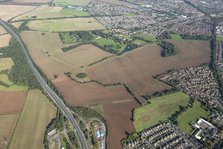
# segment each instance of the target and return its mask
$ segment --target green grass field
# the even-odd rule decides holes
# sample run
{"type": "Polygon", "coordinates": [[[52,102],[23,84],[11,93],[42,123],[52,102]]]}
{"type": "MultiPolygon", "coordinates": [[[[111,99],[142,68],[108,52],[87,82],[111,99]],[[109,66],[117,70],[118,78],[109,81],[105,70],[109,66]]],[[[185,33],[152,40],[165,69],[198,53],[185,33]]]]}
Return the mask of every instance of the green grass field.
{"type": "Polygon", "coordinates": [[[96,105],[88,107],[94,110],[103,116],[104,116],[104,110],[103,105],[96,105]]]}
{"type": "Polygon", "coordinates": [[[179,105],[183,105],[182,106],[186,105],[189,100],[189,96],[181,92],[176,92],[178,93],[175,93],[151,99],[151,103],[149,104],[136,109],[135,108],[134,115],[134,124],[136,131],[140,131],[146,128],[159,122],[160,121],[167,120],[168,117],[172,115],[175,111],[179,109],[179,105]]]}
{"type": "Polygon", "coordinates": [[[182,40],[182,37],[178,34],[170,34],[171,38],[171,39],[176,40],[182,40]]]}
{"type": "Polygon", "coordinates": [[[219,41],[223,41],[223,35],[217,35],[217,40],[219,41]]]}
{"type": "Polygon", "coordinates": [[[120,52],[124,50],[126,46],[125,44],[119,43],[114,41],[110,39],[101,38],[99,39],[94,39],[93,42],[95,42],[101,46],[103,47],[110,46],[111,46],[114,51],[120,52]]]}
{"type": "Polygon", "coordinates": [[[207,118],[210,113],[207,111],[206,111],[202,108],[201,107],[201,103],[197,101],[195,101],[192,108],[188,108],[187,111],[180,115],[177,120],[178,121],[178,125],[181,129],[189,134],[192,134],[193,132],[192,127],[188,124],[191,122],[196,120],[201,117],[206,118],[207,118]]]}
{"type": "Polygon", "coordinates": [[[89,0],[54,0],[53,2],[57,5],[67,6],[72,5],[81,6],[85,6],[91,1],[89,0]]]}
{"type": "Polygon", "coordinates": [[[56,115],[56,109],[48,99],[42,94],[40,90],[31,90],[33,91],[29,91],[25,104],[22,111],[13,135],[11,142],[9,146],[9,149],[22,149],[27,148],[32,149],[30,148],[40,149],[44,148],[43,143],[43,139],[46,128],[46,127],[53,117],[54,118],[56,115]]]}
{"type": "Polygon", "coordinates": [[[67,16],[67,15],[70,16],[89,16],[90,14],[88,12],[82,11],[71,9],[64,8],[63,11],[62,9],[60,13],[67,16]]]}
{"type": "Polygon", "coordinates": [[[148,41],[153,43],[157,41],[157,39],[155,37],[149,36],[145,34],[141,33],[142,34],[138,34],[134,35],[134,37],[144,40],[148,41]]]}
{"type": "Polygon", "coordinates": [[[27,26],[31,29],[34,30],[44,31],[57,32],[75,31],[83,31],[94,30],[98,30],[105,29],[105,27],[96,20],[93,18],[75,18],[71,19],[66,19],[48,20],[38,20],[29,22],[27,26]]]}
{"type": "Polygon", "coordinates": [[[9,70],[14,64],[11,58],[0,58],[0,72],[4,70],[9,70]]]}

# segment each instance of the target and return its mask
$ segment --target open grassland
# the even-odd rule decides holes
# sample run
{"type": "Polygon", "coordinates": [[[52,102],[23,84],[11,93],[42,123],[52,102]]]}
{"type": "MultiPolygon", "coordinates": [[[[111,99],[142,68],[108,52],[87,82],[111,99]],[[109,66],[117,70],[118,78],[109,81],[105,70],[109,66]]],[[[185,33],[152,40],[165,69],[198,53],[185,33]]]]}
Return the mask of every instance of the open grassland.
{"type": "Polygon", "coordinates": [[[147,41],[152,42],[152,43],[157,41],[158,40],[154,37],[141,33],[142,34],[135,34],[133,37],[143,40],[147,41]]]}
{"type": "Polygon", "coordinates": [[[8,32],[3,28],[5,27],[0,26],[0,35],[5,34],[8,32]]]}
{"type": "Polygon", "coordinates": [[[94,30],[98,30],[105,29],[105,27],[96,20],[93,18],[75,18],[71,19],[47,20],[42,20],[32,21],[28,23],[28,27],[33,30],[45,31],[56,32],[74,31],[81,31],[94,30]]]}
{"type": "Polygon", "coordinates": [[[223,35],[217,35],[217,40],[219,41],[223,41],[223,35]]]}
{"type": "Polygon", "coordinates": [[[9,149],[19,149],[30,148],[40,149],[44,148],[43,143],[43,139],[46,128],[46,127],[51,120],[55,117],[56,113],[56,109],[41,92],[42,91],[36,90],[31,90],[33,91],[29,91],[24,107],[22,111],[13,135],[10,145],[9,144],[9,149]]]}
{"type": "Polygon", "coordinates": [[[104,117],[104,108],[102,104],[99,104],[91,106],[88,107],[94,110],[100,114],[104,117]]]}
{"type": "Polygon", "coordinates": [[[9,70],[14,64],[11,58],[0,58],[0,72],[4,70],[9,70]]]}
{"type": "Polygon", "coordinates": [[[175,111],[179,109],[179,105],[185,106],[188,102],[189,100],[189,96],[181,92],[177,92],[179,93],[175,93],[151,99],[151,103],[149,104],[136,109],[135,108],[134,115],[134,123],[136,130],[136,131],[140,131],[149,127],[159,122],[160,121],[167,120],[167,118],[171,116],[175,111]]]}
{"type": "Polygon", "coordinates": [[[110,46],[114,51],[120,52],[124,50],[126,46],[125,44],[119,43],[114,41],[110,39],[101,38],[99,39],[94,39],[93,42],[95,42],[102,47],[106,47],[110,46]]]}
{"type": "Polygon", "coordinates": [[[127,5],[127,3],[121,0],[101,0],[101,1],[113,4],[120,5],[127,5]]]}
{"type": "Polygon", "coordinates": [[[7,34],[3,35],[1,35],[0,38],[0,48],[2,48],[8,46],[11,39],[11,35],[7,34]]]}
{"type": "Polygon", "coordinates": [[[21,112],[22,109],[25,102],[26,97],[27,93],[26,91],[9,91],[5,92],[0,92],[0,115],[7,114],[16,114],[20,112],[21,112]]]}
{"type": "Polygon", "coordinates": [[[34,9],[35,8],[37,7],[35,6],[29,6],[13,5],[0,5],[0,18],[6,21],[12,18],[13,17],[15,17],[29,11],[34,9]]]}
{"type": "Polygon", "coordinates": [[[63,44],[60,38],[58,33],[45,33],[43,36],[41,32],[37,32],[29,31],[27,32],[23,32],[22,31],[21,36],[29,51],[34,62],[46,73],[49,78],[53,78],[54,75],[59,74],[57,75],[62,74],[65,72],[78,72],[81,68],[79,67],[83,66],[84,67],[96,61],[100,60],[102,60],[100,59],[113,55],[100,49],[92,45],[83,45],[67,52],[62,52],[61,48],[66,46],[68,46],[63,44]]]}
{"type": "Polygon", "coordinates": [[[13,133],[17,120],[19,116],[18,114],[13,114],[15,115],[0,115],[0,131],[1,129],[0,134],[0,148],[3,149],[7,149],[8,144],[13,133]]]}
{"type": "Polygon", "coordinates": [[[176,40],[182,40],[182,37],[178,34],[170,34],[171,38],[171,39],[176,40]]]}
{"type": "Polygon", "coordinates": [[[89,13],[82,11],[75,10],[73,9],[69,9],[61,7],[55,7],[47,6],[43,5],[32,11],[24,14],[14,19],[14,20],[18,20],[31,19],[35,17],[37,19],[49,18],[62,17],[79,16],[89,16],[89,13]]]}
{"type": "Polygon", "coordinates": [[[97,104],[110,103],[126,100],[131,100],[131,97],[123,86],[109,87],[102,87],[104,86],[97,84],[99,83],[91,83],[81,84],[71,80],[67,77],[63,75],[64,76],[59,76],[57,79],[53,80],[54,85],[55,85],[64,98],[67,103],[72,106],[74,105],[81,106],[93,105],[97,104]]]}
{"type": "Polygon", "coordinates": [[[179,49],[176,55],[164,58],[160,56],[161,48],[155,44],[142,47],[118,57],[116,57],[109,59],[91,67],[87,68],[86,72],[89,78],[93,80],[96,80],[105,84],[121,83],[125,83],[129,88],[135,92],[140,95],[146,95],[154,93],[155,91],[159,91],[170,88],[168,85],[164,84],[152,77],[172,69],[178,69],[187,67],[196,66],[205,63],[209,63],[210,57],[209,42],[207,41],[177,40],[172,41],[172,43],[179,49]]]}
{"type": "Polygon", "coordinates": [[[107,123],[108,129],[108,145],[107,147],[111,149],[120,149],[122,148],[121,141],[123,139],[126,137],[127,137],[127,133],[132,134],[135,130],[132,119],[132,109],[133,109],[139,106],[133,99],[132,101],[126,102],[117,103],[113,104],[105,104],[104,106],[105,118],[107,123]]]}
{"type": "Polygon", "coordinates": [[[81,6],[85,6],[91,1],[89,0],[54,0],[54,3],[57,5],[67,6],[72,5],[81,6]]]}
{"type": "MultiPolygon", "coordinates": [[[[14,84],[9,80],[9,79],[7,74],[2,73],[1,75],[0,73],[0,81],[1,82],[2,82],[7,85],[10,86],[14,84]]],[[[0,82],[0,85],[1,86],[4,86],[2,85],[1,84],[0,82]]],[[[1,92],[1,88],[0,90],[1,92]]]]}
{"type": "Polygon", "coordinates": [[[184,112],[184,113],[179,116],[177,120],[179,128],[181,128],[183,131],[189,133],[187,134],[192,134],[194,132],[192,128],[193,126],[189,124],[194,121],[195,121],[201,117],[203,118],[207,118],[210,112],[205,110],[201,107],[201,103],[197,101],[196,101],[194,102],[192,107],[187,109],[188,110],[184,112]]]}

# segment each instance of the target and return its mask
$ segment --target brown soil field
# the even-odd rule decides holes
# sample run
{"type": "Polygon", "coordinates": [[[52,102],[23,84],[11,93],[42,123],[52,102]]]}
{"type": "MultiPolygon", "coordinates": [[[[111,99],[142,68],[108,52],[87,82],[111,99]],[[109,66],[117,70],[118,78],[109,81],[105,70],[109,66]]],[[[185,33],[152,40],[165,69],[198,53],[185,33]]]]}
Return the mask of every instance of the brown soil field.
{"type": "Polygon", "coordinates": [[[0,38],[0,48],[2,48],[8,46],[11,38],[11,35],[7,34],[3,35],[1,35],[0,38]]]}
{"type": "Polygon", "coordinates": [[[121,142],[121,140],[127,136],[126,132],[127,133],[133,133],[135,130],[133,122],[131,121],[132,115],[131,110],[139,106],[135,101],[131,101],[129,102],[118,103],[112,104],[105,104],[104,107],[105,117],[108,127],[108,148],[111,149],[122,149],[121,142]]]}
{"type": "Polygon", "coordinates": [[[26,6],[10,5],[0,5],[0,18],[6,21],[12,18],[12,17],[16,17],[17,16],[33,9],[37,7],[33,6],[26,6]]]}
{"type": "Polygon", "coordinates": [[[11,2],[24,3],[47,3],[51,0],[14,0],[11,2]]]}
{"type": "Polygon", "coordinates": [[[140,95],[146,95],[151,94],[156,91],[159,91],[170,87],[154,79],[153,76],[160,74],[172,69],[176,69],[194,66],[209,62],[210,58],[209,42],[205,41],[198,41],[184,40],[182,41],[170,41],[178,48],[177,55],[164,58],[160,56],[160,52],[161,48],[156,45],[151,45],[145,46],[131,52],[127,53],[122,56],[107,60],[103,62],[88,68],[86,71],[90,79],[99,81],[105,84],[109,84],[121,82],[127,84],[129,88],[136,92],[140,95]]]}
{"type": "Polygon", "coordinates": [[[89,83],[81,84],[71,80],[66,76],[62,75],[53,81],[54,84],[65,99],[65,100],[68,104],[72,106],[72,105],[83,106],[92,105],[104,103],[112,103],[116,102],[121,101],[131,100],[132,97],[131,97],[123,86],[109,87],[104,87],[100,85],[97,83],[89,83]]]}
{"type": "Polygon", "coordinates": [[[8,32],[3,28],[5,27],[0,26],[0,35],[5,34],[8,32]]]}
{"type": "Polygon", "coordinates": [[[87,66],[87,65],[92,63],[105,57],[107,57],[113,55],[100,49],[92,45],[83,45],[67,52],[62,52],[61,48],[69,45],[64,45],[60,39],[59,34],[57,33],[43,33],[46,35],[44,35],[40,32],[26,31],[28,32],[23,32],[22,31],[21,36],[24,42],[28,48],[32,58],[37,65],[43,70],[48,77],[52,79],[55,74],[60,75],[58,74],[62,74],[65,72],[75,72],[79,71],[81,66],[87,66]]]}
{"type": "Polygon", "coordinates": [[[22,109],[25,102],[26,97],[27,93],[28,92],[22,91],[8,91],[6,92],[0,92],[0,115],[9,114],[16,114],[20,112],[21,112],[22,109]]]}
{"type": "Polygon", "coordinates": [[[14,114],[16,115],[0,115],[0,131],[1,129],[0,134],[0,148],[3,149],[7,149],[7,147],[12,135],[17,121],[19,116],[19,114],[14,114]]]}

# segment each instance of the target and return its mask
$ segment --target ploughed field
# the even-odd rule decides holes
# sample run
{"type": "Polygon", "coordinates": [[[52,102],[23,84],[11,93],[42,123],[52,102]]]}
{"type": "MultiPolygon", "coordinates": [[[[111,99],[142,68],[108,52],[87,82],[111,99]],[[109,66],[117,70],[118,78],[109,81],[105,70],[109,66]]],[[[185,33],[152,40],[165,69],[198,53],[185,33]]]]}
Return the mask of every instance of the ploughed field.
{"type": "Polygon", "coordinates": [[[62,48],[70,45],[67,45],[63,44],[60,38],[58,33],[46,33],[30,31],[26,31],[21,33],[21,36],[28,49],[31,56],[34,61],[48,77],[52,79],[54,75],[58,75],[62,74],[66,72],[78,72],[81,68],[86,66],[90,64],[103,58],[113,55],[100,49],[92,45],[83,45],[67,52],[64,52],[60,49],[62,48]]]}
{"type": "Polygon", "coordinates": [[[108,146],[111,148],[121,148],[121,140],[126,137],[126,133],[131,133],[135,131],[135,128],[132,119],[132,110],[140,106],[127,91],[123,85],[126,84],[132,92],[138,95],[148,95],[171,87],[166,84],[160,82],[153,77],[172,69],[177,69],[199,65],[204,63],[208,63],[210,59],[209,44],[207,41],[175,40],[170,40],[177,48],[177,55],[164,58],[160,56],[161,48],[154,44],[148,45],[137,49],[131,52],[126,53],[120,56],[115,56],[92,45],[83,45],[65,52],[60,49],[71,45],[62,43],[58,33],[52,33],[32,31],[26,31],[21,33],[22,38],[27,47],[32,58],[37,65],[52,81],[67,103],[71,106],[76,105],[83,106],[102,105],[105,117],[108,124],[108,146]],[[71,79],[67,76],[63,74],[67,72],[71,72],[72,76],[80,72],[86,73],[86,78],[77,80],[85,83],[81,83],[71,79]],[[100,62],[101,59],[112,56],[112,57],[100,62]],[[93,65],[89,65],[95,62],[99,62],[93,65]],[[113,85],[118,83],[121,85],[113,85]],[[87,80],[89,82],[83,82],[87,80]]]}
{"type": "Polygon", "coordinates": [[[162,83],[152,77],[165,72],[172,69],[176,69],[194,66],[209,62],[210,57],[209,46],[209,41],[195,41],[187,40],[177,41],[170,41],[177,47],[178,50],[176,55],[164,58],[160,56],[160,52],[161,48],[156,45],[148,45],[140,48],[131,52],[127,53],[122,56],[117,57],[110,59],[98,64],[88,68],[86,71],[87,74],[90,79],[98,81],[105,84],[122,83],[126,84],[131,89],[141,95],[148,95],[154,93],[155,91],[159,91],[170,88],[169,86],[163,83],[162,83]]]}

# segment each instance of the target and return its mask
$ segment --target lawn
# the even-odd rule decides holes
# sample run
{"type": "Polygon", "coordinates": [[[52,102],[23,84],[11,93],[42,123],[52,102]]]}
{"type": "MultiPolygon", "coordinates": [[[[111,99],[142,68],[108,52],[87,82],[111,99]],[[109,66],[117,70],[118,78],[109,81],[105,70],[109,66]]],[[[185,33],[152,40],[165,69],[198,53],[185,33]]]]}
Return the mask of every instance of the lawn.
{"type": "Polygon", "coordinates": [[[104,117],[104,109],[103,105],[95,105],[88,107],[94,110],[100,114],[104,117]]]}
{"type": "Polygon", "coordinates": [[[116,42],[110,39],[100,38],[98,39],[93,40],[93,42],[95,42],[101,46],[105,48],[106,47],[111,46],[111,49],[118,52],[118,53],[124,50],[126,46],[126,45],[122,43],[116,42]]]}
{"type": "Polygon", "coordinates": [[[89,0],[54,0],[53,2],[57,5],[67,6],[72,5],[81,6],[85,6],[91,1],[89,0]]]}
{"type": "Polygon", "coordinates": [[[30,148],[40,149],[44,148],[43,143],[43,139],[45,131],[47,126],[53,117],[54,118],[56,115],[56,109],[48,99],[42,94],[40,90],[30,90],[28,94],[27,98],[16,127],[10,144],[8,149],[19,149],[30,148]]]}
{"type": "Polygon", "coordinates": [[[90,14],[88,12],[77,10],[64,8],[63,11],[62,9],[60,13],[67,16],[67,15],[72,16],[89,16],[90,14]]]}
{"type": "Polygon", "coordinates": [[[223,41],[223,35],[217,35],[217,40],[219,41],[223,41]]]}
{"type": "Polygon", "coordinates": [[[47,31],[56,32],[76,31],[83,31],[94,30],[98,30],[105,29],[105,27],[96,20],[93,18],[75,18],[71,19],[66,19],[48,20],[40,20],[32,21],[28,23],[28,27],[33,30],[47,31]]]}
{"type": "Polygon", "coordinates": [[[171,39],[176,40],[182,40],[182,37],[178,34],[172,33],[174,34],[170,34],[171,38],[171,39]]]}
{"type": "Polygon", "coordinates": [[[183,105],[182,106],[186,105],[189,99],[189,96],[181,92],[176,92],[178,93],[175,93],[151,99],[151,103],[149,104],[136,109],[135,108],[134,115],[134,124],[136,131],[140,131],[146,128],[159,122],[160,121],[167,120],[168,117],[172,115],[175,111],[179,109],[179,105],[183,105]]]}
{"type": "Polygon", "coordinates": [[[14,64],[11,58],[0,58],[0,72],[4,70],[9,70],[14,64]]]}
{"type": "Polygon", "coordinates": [[[192,127],[188,124],[191,122],[196,120],[201,117],[206,118],[207,118],[210,113],[208,113],[210,112],[205,110],[201,107],[201,103],[197,101],[195,101],[193,105],[194,106],[190,108],[185,112],[181,115],[179,116],[177,122],[178,120],[178,125],[181,129],[189,134],[192,134],[193,132],[192,127]]]}
{"type": "Polygon", "coordinates": [[[155,37],[151,36],[141,33],[140,34],[136,34],[133,36],[139,39],[143,40],[154,43],[155,41],[156,43],[157,39],[155,37]]]}

